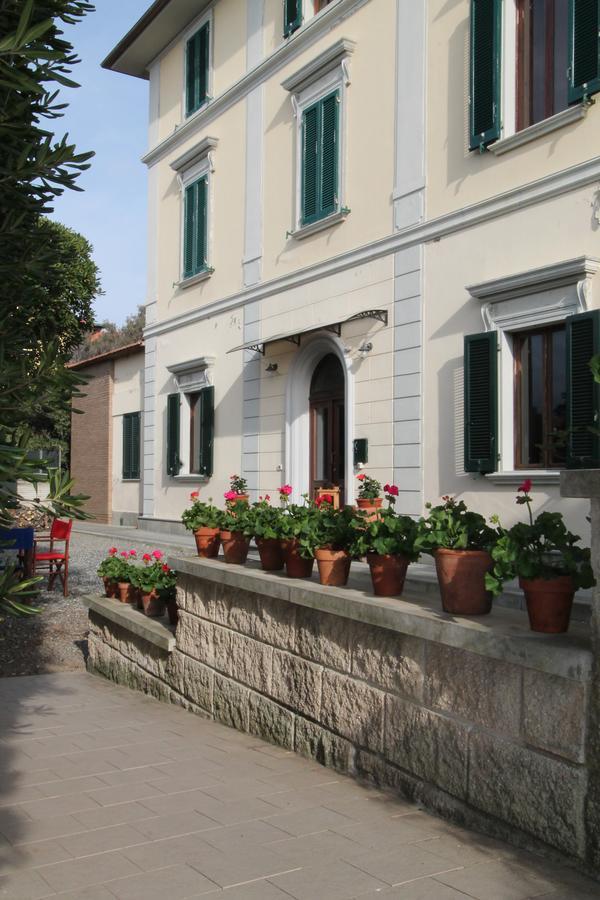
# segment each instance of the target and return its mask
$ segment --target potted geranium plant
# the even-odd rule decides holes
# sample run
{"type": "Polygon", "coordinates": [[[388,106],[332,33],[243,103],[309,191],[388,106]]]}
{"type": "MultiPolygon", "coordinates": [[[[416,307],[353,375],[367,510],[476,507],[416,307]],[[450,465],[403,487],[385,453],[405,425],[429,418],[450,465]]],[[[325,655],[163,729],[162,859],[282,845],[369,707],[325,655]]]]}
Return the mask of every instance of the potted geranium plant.
{"type": "Polygon", "coordinates": [[[331,586],[342,586],[347,583],[352,557],[357,554],[357,525],[359,521],[355,512],[351,506],[336,510],[333,505],[333,497],[321,494],[315,501],[315,513],[311,520],[312,528],[310,538],[319,573],[320,584],[331,586]]]}
{"type": "Polygon", "coordinates": [[[120,558],[118,556],[118,549],[111,546],[106,557],[100,564],[97,570],[97,575],[103,580],[106,596],[110,598],[118,598],[118,583],[122,565],[120,558]]]}
{"type": "Polygon", "coordinates": [[[119,563],[116,573],[119,600],[124,603],[136,603],[135,589],[132,583],[132,578],[135,568],[134,561],[137,556],[137,552],[133,549],[129,551],[123,550],[115,558],[119,563]]]}
{"type": "Polygon", "coordinates": [[[195,539],[198,555],[203,558],[213,558],[218,555],[220,540],[220,529],[223,512],[212,504],[212,498],[208,498],[208,503],[199,500],[199,491],[195,491],[190,494],[192,505],[182,513],[181,519],[186,529],[193,531],[195,539]]]}
{"type": "Polygon", "coordinates": [[[229,490],[225,492],[224,497],[228,506],[235,504],[241,501],[246,503],[249,501],[249,497],[247,485],[247,480],[236,474],[230,476],[230,486],[229,490]]]}
{"type": "Polygon", "coordinates": [[[176,588],[177,576],[176,571],[170,568],[168,564],[162,562],[160,565],[160,570],[157,574],[156,588],[159,597],[166,604],[169,621],[171,625],[177,625],[178,619],[177,594],[176,588]]]}
{"type": "Polygon", "coordinates": [[[362,473],[356,476],[359,483],[359,490],[357,500],[357,505],[359,509],[370,511],[380,509],[382,505],[383,499],[380,495],[381,489],[381,485],[378,481],[364,473],[362,473]]]}
{"type": "Polygon", "coordinates": [[[409,516],[396,514],[394,506],[398,492],[397,486],[387,484],[385,488],[388,506],[375,517],[368,517],[359,533],[358,548],[361,556],[366,556],[370,570],[375,596],[394,596],[402,593],[408,565],[419,558],[420,553],[416,546],[419,529],[418,523],[409,516]]]}
{"type": "Polygon", "coordinates": [[[282,512],[281,508],[273,507],[270,502],[270,494],[260,498],[258,502],[253,505],[254,515],[254,538],[259,554],[263,570],[270,571],[282,570],[284,566],[283,552],[281,544],[281,520],[282,512]]]}
{"type": "Polygon", "coordinates": [[[491,609],[492,597],[485,584],[486,573],[493,567],[493,561],[490,552],[499,536],[498,529],[490,526],[482,515],[469,510],[464,502],[449,496],[444,496],[440,505],[433,507],[431,503],[425,504],[430,513],[419,522],[419,534],[415,543],[416,549],[434,555],[443,608],[448,613],[460,615],[481,615],[489,613],[491,609]]]}
{"type": "Polygon", "coordinates": [[[486,577],[488,589],[497,595],[501,592],[504,581],[518,576],[520,585],[524,591],[531,630],[544,633],[562,633],[568,630],[574,595],[577,589],[591,587],[595,584],[590,558],[590,549],[579,545],[580,537],[570,532],[566,527],[561,512],[542,512],[534,519],[531,506],[531,480],[527,479],[518,489],[517,504],[528,506],[528,523],[519,522],[501,534],[492,551],[494,568],[486,577]]]}
{"type": "Polygon", "coordinates": [[[246,500],[228,501],[228,507],[222,515],[220,537],[224,553],[225,562],[234,564],[243,565],[246,561],[251,537],[254,531],[254,510],[249,507],[246,500]]]}
{"type": "Polygon", "coordinates": [[[308,495],[303,495],[303,503],[287,505],[288,499],[292,492],[292,486],[285,485],[279,490],[281,502],[285,507],[281,515],[280,523],[281,543],[287,576],[293,578],[307,578],[311,576],[314,565],[314,555],[311,539],[314,508],[308,501],[308,495]]]}

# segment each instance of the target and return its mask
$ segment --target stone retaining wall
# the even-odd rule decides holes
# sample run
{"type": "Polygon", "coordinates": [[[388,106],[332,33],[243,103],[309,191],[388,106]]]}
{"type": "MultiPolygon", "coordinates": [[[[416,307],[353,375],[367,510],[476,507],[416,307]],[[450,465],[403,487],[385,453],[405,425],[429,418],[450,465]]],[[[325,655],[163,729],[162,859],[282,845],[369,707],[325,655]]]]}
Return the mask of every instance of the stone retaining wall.
{"type": "Polygon", "coordinates": [[[579,859],[585,856],[584,806],[586,798],[585,729],[590,656],[579,637],[532,640],[525,627],[520,634],[507,611],[500,611],[501,625],[461,624],[435,611],[410,618],[409,602],[366,600],[359,590],[327,589],[208,561],[171,559],[181,573],[176,648],[169,653],[96,612],[90,611],[90,667],[110,678],[281,745],[334,768],[385,785],[462,822],[532,846],[539,842],[579,859]],[[327,612],[335,598],[341,612],[327,612]],[[384,627],[373,623],[381,618],[390,623],[384,627]]]}

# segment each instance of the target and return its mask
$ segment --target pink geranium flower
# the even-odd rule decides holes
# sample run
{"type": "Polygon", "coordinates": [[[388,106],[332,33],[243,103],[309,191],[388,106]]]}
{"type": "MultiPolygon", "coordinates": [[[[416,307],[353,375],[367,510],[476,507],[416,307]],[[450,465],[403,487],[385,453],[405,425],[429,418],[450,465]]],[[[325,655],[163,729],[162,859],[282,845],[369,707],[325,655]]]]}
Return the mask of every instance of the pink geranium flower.
{"type": "Polygon", "coordinates": [[[291,495],[292,491],[293,490],[291,485],[287,484],[279,488],[279,493],[282,495],[287,496],[291,495]]]}
{"type": "Polygon", "coordinates": [[[224,497],[226,501],[230,501],[234,500],[238,496],[236,492],[232,490],[229,490],[224,493],[224,497]]]}
{"type": "Polygon", "coordinates": [[[532,485],[532,480],[528,478],[518,487],[518,492],[523,492],[527,494],[531,491],[532,485]]]}
{"type": "Polygon", "coordinates": [[[153,556],[155,560],[160,560],[163,556],[164,555],[162,551],[158,549],[156,549],[152,551],[152,558],[153,556]]]}
{"type": "Polygon", "coordinates": [[[399,490],[397,486],[392,484],[393,485],[386,485],[384,488],[385,492],[393,496],[397,497],[399,494],[399,490]]]}
{"type": "Polygon", "coordinates": [[[129,556],[134,558],[137,557],[137,551],[134,549],[133,549],[129,551],[129,556]]]}

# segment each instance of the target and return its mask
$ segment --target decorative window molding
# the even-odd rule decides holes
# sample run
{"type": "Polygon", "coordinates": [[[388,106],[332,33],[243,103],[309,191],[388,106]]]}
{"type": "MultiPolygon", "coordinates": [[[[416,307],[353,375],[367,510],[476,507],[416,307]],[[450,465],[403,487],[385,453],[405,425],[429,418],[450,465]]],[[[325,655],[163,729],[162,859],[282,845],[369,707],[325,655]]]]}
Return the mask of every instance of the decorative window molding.
{"type": "Polygon", "coordinates": [[[207,136],[196,145],[170,163],[170,167],[182,177],[191,169],[197,165],[207,160],[210,171],[214,172],[214,162],[212,158],[212,152],[219,144],[218,138],[207,136]]]}
{"type": "Polygon", "coordinates": [[[341,223],[345,221],[346,217],[350,214],[351,210],[346,207],[336,212],[307,225],[300,226],[294,231],[289,233],[289,236],[297,240],[301,240],[321,231],[341,223]]]}
{"type": "MultiPolygon", "coordinates": [[[[513,333],[549,324],[562,322],[569,316],[586,311],[592,290],[592,280],[600,268],[600,258],[584,256],[468,286],[467,290],[472,297],[481,303],[481,312],[486,331],[497,331],[499,351],[498,383],[499,387],[499,470],[486,477],[494,483],[513,484],[515,479],[527,477],[527,472],[523,470],[515,471],[514,372],[513,333]]],[[[535,469],[535,478],[542,483],[556,483],[557,471],[535,469]]]]}
{"type": "Polygon", "coordinates": [[[174,376],[178,390],[182,393],[193,393],[205,387],[212,386],[213,382],[213,369],[215,361],[215,357],[211,356],[204,356],[196,359],[167,366],[167,370],[174,376]]]}
{"type": "Polygon", "coordinates": [[[482,315],[486,330],[514,331],[563,320],[566,316],[587,310],[591,280],[600,268],[600,258],[583,256],[551,265],[469,286],[467,290],[473,298],[482,302],[482,315]]]}
{"type": "Polygon", "coordinates": [[[343,65],[356,48],[356,42],[346,38],[340,38],[335,44],[323,51],[319,55],[281,82],[282,87],[288,92],[298,94],[339,66],[345,69],[344,78],[346,85],[350,84],[348,68],[343,65]]]}

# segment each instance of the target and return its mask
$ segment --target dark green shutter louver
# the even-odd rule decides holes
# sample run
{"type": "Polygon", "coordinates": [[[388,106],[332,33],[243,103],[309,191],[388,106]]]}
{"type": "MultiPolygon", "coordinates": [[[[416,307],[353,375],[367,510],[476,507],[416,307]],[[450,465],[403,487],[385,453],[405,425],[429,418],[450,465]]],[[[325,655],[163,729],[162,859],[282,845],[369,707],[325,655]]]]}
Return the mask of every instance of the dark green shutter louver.
{"type": "Polygon", "coordinates": [[[139,479],[140,475],[140,442],[141,438],[140,429],[140,412],[124,414],[123,419],[123,456],[122,475],[123,479],[139,479]]]}
{"type": "Polygon", "coordinates": [[[207,99],[208,89],[209,63],[209,23],[207,23],[189,39],[186,45],[186,115],[190,115],[200,108],[207,99]]]}
{"type": "Polygon", "coordinates": [[[318,105],[305,110],[303,128],[303,171],[302,194],[302,215],[303,221],[309,221],[318,213],[318,105]]]}
{"type": "Polygon", "coordinates": [[[167,402],[166,441],[167,445],[167,474],[171,476],[176,476],[179,472],[181,467],[180,454],[180,395],[177,393],[168,395],[167,402]]]}
{"type": "Polygon", "coordinates": [[[339,97],[336,91],[304,110],[303,117],[302,171],[301,217],[303,225],[309,224],[335,212],[338,208],[339,149],[338,122],[339,97]]]}
{"type": "Polygon", "coordinates": [[[325,215],[335,211],[337,207],[338,159],[337,147],[338,137],[338,99],[337,94],[333,94],[322,101],[322,136],[321,140],[322,148],[321,171],[321,214],[325,215]]]}
{"type": "Polygon", "coordinates": [[[498,405],[497,388],[497,332],[487,332],[479,334],[465,336],[464,341],[464,467],[467,472],[491,473],[497,470],[497,409],[498,405]]]}
{"type": "Polygon", "coordinates": [[[211,386],[203,389],[200,393],[199,404],[200,426],[200,438],[199,473],[209,478],[213,473],[214,421],[214,387],[211,386]]]}
{"type": "Polygon", "coordinates": [[[183,248],[183,278],[189,278],[207,268],[207,219],[208,189],[207,178],[203,177],[186,188],[184,194],[184,225],[183,248]]]}
{"type": "Polygon", "coordinates": [[[470,131],[469,146],[471,150],[483,148],[500,136],[501,121],[500,113],[501,53],[502,23],[501,0],[471,0],[470,45],[470,90],[469,105],[470,131]]]}
{"type": "Polygon", "coordinates": [[[566,349],[567,383],[566,421],[567,431],[567,468],[595,468],[600,466],[600,440],[597,432],[600,430],[599,414],[600,410],[600,385],[596,383],[589,367],[590,359],[600,352],[600,311],[596,310],[568,317],[566,321],[566,349]]]}
{"type": "Polygon", "coordinates": [[[287,37],[300,27],[302,23],[302,0],[283,0],[284,4],[284,37],[287,37]]]}
{"type": "Polygon", "coordinates": [[[576,102],[600,90],[600,0],[569,0],[569,103],[576,102]]]}

